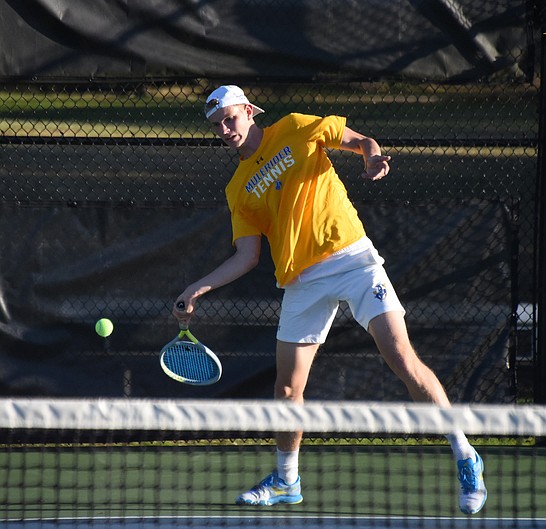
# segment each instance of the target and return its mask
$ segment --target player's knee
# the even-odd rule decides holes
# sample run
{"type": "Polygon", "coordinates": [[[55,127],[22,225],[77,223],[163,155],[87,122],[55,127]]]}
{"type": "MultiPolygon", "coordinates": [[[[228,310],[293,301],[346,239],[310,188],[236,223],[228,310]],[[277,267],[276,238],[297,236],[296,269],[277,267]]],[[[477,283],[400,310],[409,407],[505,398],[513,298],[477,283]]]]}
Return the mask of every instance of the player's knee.
{"type": "Polygon", "coordinates": [[[429,371],[425,364],[420,360],[415,351],[410,345],[407,348],[389,362],[390,367],[396,375],[404,381],[411,379],[418,379],[425,375],[425,373],[429,371]]]}
{"type": "Polygon", "coordinates": [[[275,399],[293,401],[291,402],[299,403],[303,402],[303,389],[296,386],[284,384],[278,381],[275,385],[275,399]]]}

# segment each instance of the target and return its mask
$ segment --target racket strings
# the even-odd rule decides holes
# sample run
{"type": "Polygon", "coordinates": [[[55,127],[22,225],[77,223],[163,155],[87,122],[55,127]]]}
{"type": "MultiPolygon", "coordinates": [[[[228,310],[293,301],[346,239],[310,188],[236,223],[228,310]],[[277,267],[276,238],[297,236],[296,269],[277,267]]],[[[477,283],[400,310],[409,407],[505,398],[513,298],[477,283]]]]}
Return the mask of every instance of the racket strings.
{"type": "Polygon", "coordinates": [[[218,367],[211,357],[197,345],[189,342],[175,343],[167,350],[164,356],[164,362],[167,368],[176,374],[190,380],[207,380],[215,377],[217,373],[218,367]]]}

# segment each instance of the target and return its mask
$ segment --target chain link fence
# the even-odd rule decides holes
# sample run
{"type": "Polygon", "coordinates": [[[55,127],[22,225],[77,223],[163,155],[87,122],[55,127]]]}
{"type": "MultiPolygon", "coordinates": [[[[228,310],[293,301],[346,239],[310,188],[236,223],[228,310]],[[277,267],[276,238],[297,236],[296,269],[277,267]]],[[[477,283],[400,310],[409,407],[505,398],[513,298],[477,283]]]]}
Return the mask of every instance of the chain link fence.
{"type": "MultiPolygon", "coordinates": [[[[425,360],[436,370],[454,400],[508,401],[532,399],[535,193],[536,189],[540,84],[538,78],[526,83],[487,82],[459,85],[391,81],[371,82],[250,82],[246,79],[191,79],[99,83],[5,84],[0,87],[0,196],[4,227],[3,285],[11,295],[37,299],[45,269],[59,274],[48,295],[48,306],[33,313],[16,304],[4,308],[4,314],[16,314],[30,328],[57,329],[56,324],[73,325],[84,338],[67,348],[75,355],[116,357],[123,367],[119,392],[139,396],[157,392],[138,379],[148,364],[142,362],[174,331],[169,317],[171,302],[188,280],[209,269],[229,251],[230,229],[223,191],[238,161],[212,134],[202,113],[206,94],[220,84],[241,84],[252,101],[267,111],[256,119],[264,127],[290,112],[345,115],[349,127],[377,139],[384,152],[392,156],[390,176],[379,183],[363,182],[361,158],[339,151],[329,153],[386,265],[405,306],[411,336],[425,360]],[[108,226],[124,224],[136,245],[151,232],[155,242],[165,231],[194,230],[178,247],[161,247],[160,272],[147,275],[145,262],[111,265],[105,248],[125,243],[108,240],[108,226]],[[138,276],[138,294],[132,284],[112,280],[109,289],[86,294],[71,264],[81,258],[81,247],[103,249],[96,254],[106,273],[138,276]],[[107,351],[84,331],[96,317],[111,313],[120,329],[107,351]],[[192,253],[193,263],[179,269],[173,253],[192,253]],[[142,326],[158,330],[148,344],[142,326]],[[74,224],[73,211],[84,212],[85,219],[74,224]],[[74,273],[69,287],[59,278],[74,273]],[[164,214],[170,222],[154,224],[164,214]],[[132,346],[122,345],[130,337],[136,338],[132,346]],[[107,211],[106,218],[91,212],[107,211]]],[[[196,314],[196,334],[221,349],[225,361],[245,366],[246,379],[223,389],[225,395],[258,396],[265,375],[272,377],[274,332],[281,293],[272,284],[266,256],[259,268],[240,284],[206,296],[196,314]],[[246,339],[235,339],[242,328],[246,339]]],[[[308,397],[405,399],[405,390],[387,372],[367,336],[351,320],[347,307],[341,307],[329,340],[318,356],[308,391],[308,397]],[[338,384],[327,389],[313,382],[333,367],[339,371],[338,384]]],[[[47,384],[33,380],[7,392],[47,393],[47,384]]]]}

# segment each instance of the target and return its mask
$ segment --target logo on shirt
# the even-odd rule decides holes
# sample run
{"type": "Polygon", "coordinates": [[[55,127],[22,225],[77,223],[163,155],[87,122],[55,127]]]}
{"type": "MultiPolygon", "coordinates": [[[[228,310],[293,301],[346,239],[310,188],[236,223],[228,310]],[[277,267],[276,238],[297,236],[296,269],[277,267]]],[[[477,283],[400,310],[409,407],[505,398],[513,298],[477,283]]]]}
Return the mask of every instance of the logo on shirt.
{"type": "MultiPolygon", "coordinates": [[[[246,193],[252,193],[260,198],[272,184],[276,190],[282,189],[282,182],[280,178],[287,170],[295,164],[290,147],[286,146],[262,166],[249,180],[245,186],[246,193]]],[[[263,159],[258,160],[262,161],[263,159]]]]}

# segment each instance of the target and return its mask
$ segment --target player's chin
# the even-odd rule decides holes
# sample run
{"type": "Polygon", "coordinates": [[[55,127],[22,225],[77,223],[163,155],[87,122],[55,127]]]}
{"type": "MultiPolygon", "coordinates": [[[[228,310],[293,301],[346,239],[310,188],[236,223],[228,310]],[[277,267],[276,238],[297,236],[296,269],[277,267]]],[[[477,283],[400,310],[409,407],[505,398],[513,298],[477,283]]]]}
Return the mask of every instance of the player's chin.
{"type": "Polygon", "coordinates": [[[232,148],[238,149],[242,144],[241,138],[238,136],[234,136],[229,138],[224,138],[223,140],[226,145],[232,148]]]}

